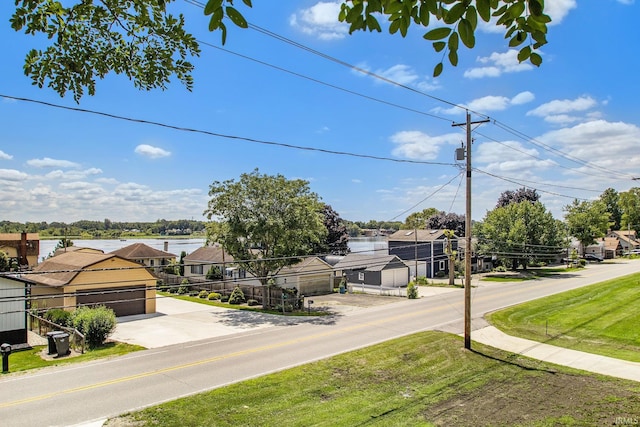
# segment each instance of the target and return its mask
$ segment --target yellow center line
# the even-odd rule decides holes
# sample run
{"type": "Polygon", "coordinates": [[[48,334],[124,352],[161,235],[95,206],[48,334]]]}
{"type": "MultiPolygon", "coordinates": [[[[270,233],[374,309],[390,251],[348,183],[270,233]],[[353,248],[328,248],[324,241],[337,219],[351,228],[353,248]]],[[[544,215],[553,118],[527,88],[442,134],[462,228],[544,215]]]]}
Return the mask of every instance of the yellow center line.
{"type": "Polygon", "coordinates": [[[448,307],[443,306],[425,310],[409,312],[390,317],[385,317],[377,320],[345,327],[290,340],[209,358],[188,363],[169,367],[105,381],[101,382],[40,395],[4,403],[0,403],[0,408],[5,408],[44,400],[66,394],[71,394],[135,380],[202,365],[218,361],[274,349],[334,335],[341,333],[350,332],[412,317],[418,316],[443,310],[448,307]]]}

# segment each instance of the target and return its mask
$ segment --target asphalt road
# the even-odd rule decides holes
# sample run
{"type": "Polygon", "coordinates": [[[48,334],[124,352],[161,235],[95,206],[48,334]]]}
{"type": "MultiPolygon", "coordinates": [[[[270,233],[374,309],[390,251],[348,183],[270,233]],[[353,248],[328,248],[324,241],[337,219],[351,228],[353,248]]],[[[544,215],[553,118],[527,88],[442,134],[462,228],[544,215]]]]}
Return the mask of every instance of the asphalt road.
{"type": "MultiPolygon", "coordinates": [[[[308,318],[292,318],[288,324],[138,352],[121,357],[64,367],[54,367],[32,372],[3,375],[0,381],[0,421],[6,426],[66,426],[84,424],[155,404],[218,387],[428,329],[438,329],[461,333],[463,320],[463,290],[457,290],[414,300],[400,299],[396,302],[330,317],[308,318]]],[[[481,327],[485,324],[481,317],[487,312],[518,303],[639,271],[640,261],[619,261],[614,264],[591,265],[570,277],[513,283],[473,283],[472,306],[473,327],[481,327]]]]}

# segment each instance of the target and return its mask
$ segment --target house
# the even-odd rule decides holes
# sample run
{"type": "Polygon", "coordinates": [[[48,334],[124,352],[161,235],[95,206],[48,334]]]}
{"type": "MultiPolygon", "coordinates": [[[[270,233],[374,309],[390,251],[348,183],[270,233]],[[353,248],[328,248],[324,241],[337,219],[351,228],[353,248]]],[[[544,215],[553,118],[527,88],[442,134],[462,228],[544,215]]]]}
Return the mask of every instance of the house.
{"type": "Polygon", "coordinates": [[[156,271],[160,270],[164,267],[176,261],[176,255],[171,253],[153,248],[143,243],[135,243],[116,250],[110,253],[153,269],[156,271]]]}
{"type": "Polygon", "coordinates": [[[388,251],[389,255],[395,255],[407,263],[412,269],[411,276],[419,276],[424,275],[425,277],[432,278],[440,274],[448,274],[449,265],[448,256],[446,252],[449,242],[451,245],[451,251],[457,251],[458,237],[454,236],[450,243],[442,230],[419,230],[399,230],[388,237],[388,251]],[[413,261],[416,266],[411,266],[413,261]]]}
{"type": "Polygon", "coordinates": [[[621,242],[617,238],[609,237],[605,237],[600,240],[603,242],[604,250],[604,259],[612,259],[622,255],[624,251],[621,242]]]}
{"type": "Polygon", "coordinates": [[[0,252],[2,252],[10,259],[16,259],[20,267],[32,267],[37,264],[39,253],[39,237],[38,233],[0,233],[0,252]]]}
{"type": "Polygon", "coordinates": [[[355,254],[348,254],[335,264],[333,268],[336,275],[345,277],[348,283],[387,287],[399,287],[408,286],[410,270],[408,265],[396,255],[377,255],[355,254]]]}
{"type": "MultiPolygon", "coordinates": [[[[493,256],[487,255],[481,255],[476,252],[477,240],[476,238],[472,238],[471,251],[471,273],[475,274],[476,273],[488,272],[492,270],[494,262],[493,256]]],[[[457,259],[464,260],[466,252],[466,244],[467,240],[464,238],[460,238],[458,241],[458,248],[457,259]]]]}
{"type": "Polygon", "coordinates": [[[217,267],[225,274],[224,279],[234,281],[241,281],[247,285],[261,285],[260,281],[253,279],[252,275],[234,264],[234,258],[229,254],[219,245],[205,246],[201,247],[184,257],[184,277],[205,280],[208,272],[212,268],[217,267]]]}
{"type": "Polygon", "coordinates": [[[618,239],[622,248],[622,252],[627,252],[636,249],[640,248],[640,240],[639,242],[635,230],[617,230],[613,231],[609,231],[605,237],[618,239]]]}
{"type": "Polygon", "coordinates": [[[55,249],[53,256],[59,255],[63,253],[76,251],[94,253],[104,253],[104,251],[100,249],[96,249],[92,248],[75,246],[67,246],[69,247],[59,248],[55,249]]]}
{"type": "Polygon", "coordinates": [[[21,279],[16,275],[2,275],[0,278],[0,343],[6,343],[14,345],[27,343],[27,293],[28,285],[27,281],[21,279]]]}
{"type": "Polygon", "coordinates": [[[142,267],[137,263],[112,254],[78,251],[71,251],[50,258],[42,262],[31,271],[22,273],[23,277],[28,278],[31,283],[30,288],[33,308],[45,309],[56,307],[71,309],[83,305],[104,305],[113,309],[117,316],[154,313],[156,309],[155,291],[157,279],[147,268],[142,267]]]}
{"type": "Polygon", "coordinates": [[[590,254],[594,255],[599,258],[604,259],[605,257],[605,245],[603,240],[599,240],[592,244],[586,246],[584,250],[584,255],[590,254]]]}
{"type": "Polygon", "coordinates": [[[283,267],[275,277],[276,285],[285,288],[297,288],[298,294],[307,296],[314,295],[323,295],[333,292],[333,268],[328,263],[317,257],[308,257],[298,263],[290,266],[283,267]]]}

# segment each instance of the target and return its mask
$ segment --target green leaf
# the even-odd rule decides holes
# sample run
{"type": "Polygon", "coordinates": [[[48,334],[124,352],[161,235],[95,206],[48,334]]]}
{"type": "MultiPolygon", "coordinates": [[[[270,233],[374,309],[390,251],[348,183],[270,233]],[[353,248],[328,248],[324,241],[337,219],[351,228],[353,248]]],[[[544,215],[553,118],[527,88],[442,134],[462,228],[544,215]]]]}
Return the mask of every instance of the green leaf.
{"type": "Polygon", "coordinates": [[[529,46],[524,46],[519,52],[517,57],[519,62],[521,62],[525,61],[530,57],[531,53],[531,47],[529,46]]]}
{"type": "Polygon", "coordinates": [[[402,36],[402,37],[406,37],[407,32],[410,24],[410,18],[408,17],[405,19],[401,19],[400,22],[400,32],[402,36]]]}
{"type": "Polygon", "coordinates": [[[441,51],[446,47],[446,43],[442,41],[438,41],[433,43],[433,46],[436,52],[440,52],[441,51]]]}
{"type": "Polygon", "coordinates": [[[366,23],[370,31],[376,30],[377,32],[381,32],[381,28],[379,24],[379,23],[375,17],[371,15],[367,15],[366,19],[366,23]]]}
{"type": "Polygon", "coordinates": [[[458,49],[459,43],[459,39],[458,34],[457,32],[453,32],[449,38],[448,41],[448,45],[449,49],[455,51],[458,49]]]}
{"type": "Polygon", "coordinates": [[[458,28],[458,33],[462,42],[466,47],[472,49],[475,45],[475,38],[473,29],[470,24],[468,20],[462,18],[459,23],[458,28]]]}
{"type": "Polygon", "coordinates": [[[520,31],[518,32],[517,32],[515,36],[510,39],[509,43],[509,47],[514,47],[518,46],[523,43],[526,39],[524,32],[520,31]]]}
{"type": "Polygon", "coordinates": [[[476,0],[476,6],[478,13],[483,21],[488,22],[490,22],[489,21],[491,17],[491,11],[490,4],[489,0],[476,0]]]}
{"type": "Polygon", "coordinates": [[[448,55],[449,61],[453,66],[457,66],[458,63],[458,59],[457,50],[450,50],[448,55]]]}
{"type": "Polygon", "coordinates": [[[390,34],[395,34],[398,30],[400,28],[400,24],[401,20],[399,19],[398,19],[391,21],[391,25],[390,23],[389,30],[390,34]]]}
{"type": "Polygon", "coordinates": [[[539,16],[543,14],[543,4],[538,0],[528,0],[528,4],[529,10],[532,15],[539,16]]]}
{"type": "Polygon", "coordinates": [[[445,27],[442,27],[431,30],[422,37],[428,40],[440,40],[446,38],[452,32],[451,28],[445,27]]]}
{"type": "Polygon", "coordinates": [[[233,7],[229,6],[226,7],[226,12],[229,17],[234,24],[241,28],[247,28],[248,24],[246,20],[243,16],[239,11],[233,7]]]}
{"type": "Polygon", "coordinates": [[[205,6],[204,11],[205,16],[207,16],[211,14],[217,9],[222,7],[222,0],[209,0],[205,6]]]}
{"type": "Polygon", "coordinates": [[[465,17],[469,22],[473,31],[477,28],[477,16],[478,16],[476,8],[472,5],[470,5],[467,10],[465,14],[465,17]]]}
{"type": "Polygon", "coordinates": [[[428,7],[425,3],[420,4],[419,14],[419,18],[420,22],[424,27],[428,27],[430,19],[430,15],[431,16],[429,12],[428,7]]]}
{"type": "Polygon", "coordinates": [[[510,7],[508,9],[507,14],[513,19],[514,19],[521,16],[525,10],[525,6],[524,2],[520,1],[515,3],[510,7]]]}
{"type": "Polygon", "coordinates": [[[531,53],[530,58],[529,58],[531,63],[534,65],[539,67],[542,63],[542,58],[539,54],[535,53],[531,53]]]}
{"type": "Polygon", "coordinates": [[[440,62],[434,68],[433,76],[434,78],[439,76],[442,73],[443,69],[443,64],[444,63],[440,62]]]}
{"type": "Polygon", "coordinates": [[[461,18],[464,13],[466,9],[466,5],[462,2],[454,5],[449,11],[444,14],[443,21],[447,24],[452,24],[456,22],[461,18]]]}

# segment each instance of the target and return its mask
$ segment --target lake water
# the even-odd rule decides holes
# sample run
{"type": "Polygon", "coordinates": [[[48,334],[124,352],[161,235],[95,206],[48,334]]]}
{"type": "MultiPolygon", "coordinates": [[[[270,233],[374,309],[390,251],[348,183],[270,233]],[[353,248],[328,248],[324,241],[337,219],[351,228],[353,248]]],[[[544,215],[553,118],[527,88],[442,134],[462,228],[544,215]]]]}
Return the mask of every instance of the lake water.
{"type": "MultiPolygon", "coordinates": [[[[106,253],[117,250],[135,243],[142,243],[159,250],[165,250],[165,241],[168,245],[167,252],[175,254],[178,259],[182,251],[189,254],[205,244],[205,239],[201,238],[197,239],[142,239],[108,240],[104,239],[94,240],[73,240],[74,246],[92,248],[102,250],[106,253]]],[[[387,242],[385,237],[357,237],[350,239],[349,244],[352,253],[370,254],[379,253],[387,254],[387,242]]],[[[40,247],[39,262],[51,254],[52,254],[59,240],[40,240],[40,247]]]]}

